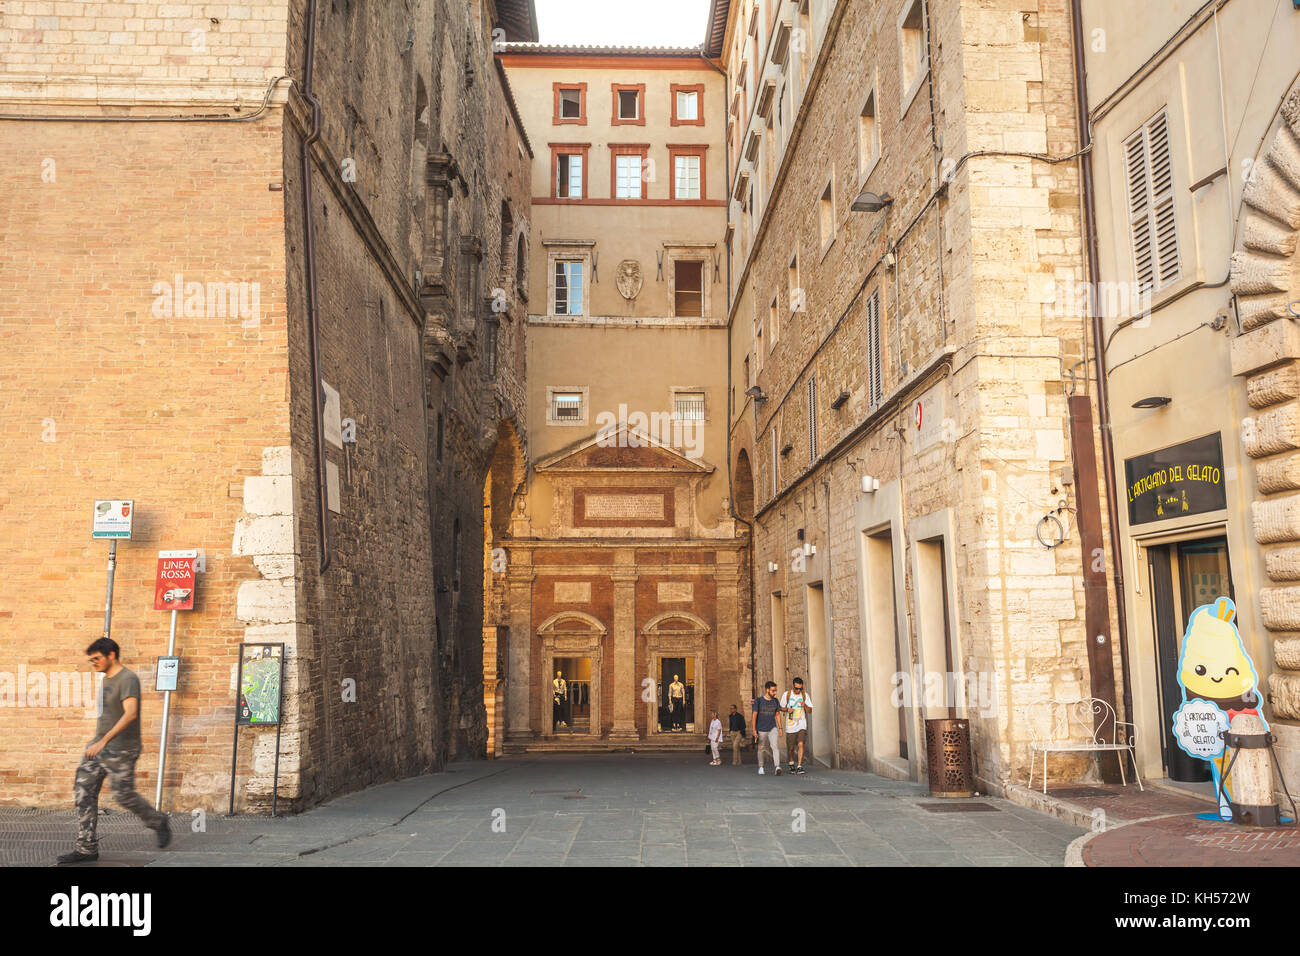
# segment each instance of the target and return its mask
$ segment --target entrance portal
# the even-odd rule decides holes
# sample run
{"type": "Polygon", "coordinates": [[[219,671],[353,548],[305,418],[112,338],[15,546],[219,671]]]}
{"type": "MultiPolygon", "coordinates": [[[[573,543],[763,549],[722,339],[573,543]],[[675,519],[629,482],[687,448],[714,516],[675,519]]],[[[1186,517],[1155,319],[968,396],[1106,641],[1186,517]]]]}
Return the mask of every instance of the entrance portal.
{"type": "Polygon", "coordinates": [[[553,659],[552,694],[552,721],[553,733],[560,734],[572,733],[587,734],[591,732],[592,695],[591,662],[590,657],[558,657],[553,659]]]}
{"type": "Polygon", "coordinates": [[[1173,715],[1181,703],[1182,695],[1177,679],[1180,646],[1191,612],[1221,596],[1234,597],[1229,566],[1226,536],[1149,547],[1148,551],[1155,620],[1156,656],[1159,678],[1161,747],[1164,764],[1171,780],[1194,783],[1208,781],[1212,776],[1208,762],[1188,756],[1172,738],[1173,715]]]}
{"type": "Polygon", "coordinates": [[[660,670],[657,693],[658,707],[658,732],[695,732],[695,659],[691,657],[662,657],[660,661],[660,670]]]}

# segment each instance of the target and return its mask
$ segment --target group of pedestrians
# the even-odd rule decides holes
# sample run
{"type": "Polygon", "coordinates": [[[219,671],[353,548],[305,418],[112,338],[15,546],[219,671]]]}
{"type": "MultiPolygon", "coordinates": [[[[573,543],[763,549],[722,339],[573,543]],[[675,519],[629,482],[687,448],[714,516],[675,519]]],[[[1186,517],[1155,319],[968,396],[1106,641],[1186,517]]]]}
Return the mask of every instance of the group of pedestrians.
{"type": "MultiPolygon", "coordinates": [[[[791,688],[777,697],[778,684],[770,680],[765,683],[762,696],[752,702],[753,731],[759,775],[764,775],[764,752],[769,750],[775,774],[781,776],[780,737],[785,735],[789,773],[806,774],[804,765],[808,720],[812,704],[801,677],[795,677],[791,683],[791,688]]],[[[740,747],[746,731],[745,717],[732,704],[729,716],[729,733],[732,745],[733,765],[741,765],[740,747]]],[[[722,725],[717,710],[711,713],[708,737],[712,755],[710,766],[721,766],[720,749],[723,738],[722,725]]]]}

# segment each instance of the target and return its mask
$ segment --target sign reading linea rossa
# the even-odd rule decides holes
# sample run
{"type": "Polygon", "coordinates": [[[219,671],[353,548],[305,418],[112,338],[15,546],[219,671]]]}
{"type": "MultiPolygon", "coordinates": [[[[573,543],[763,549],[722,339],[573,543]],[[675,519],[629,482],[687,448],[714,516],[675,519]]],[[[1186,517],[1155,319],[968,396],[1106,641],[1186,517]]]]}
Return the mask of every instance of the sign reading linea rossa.
{"type": "Polygon", "coordinates": [[[1223,466],[1221,434],[1210,435],[1126,460],[1126,488],[1130,524],[1134,525],[1223,509],[1226,505],[1226,490],[1223,466]]]}

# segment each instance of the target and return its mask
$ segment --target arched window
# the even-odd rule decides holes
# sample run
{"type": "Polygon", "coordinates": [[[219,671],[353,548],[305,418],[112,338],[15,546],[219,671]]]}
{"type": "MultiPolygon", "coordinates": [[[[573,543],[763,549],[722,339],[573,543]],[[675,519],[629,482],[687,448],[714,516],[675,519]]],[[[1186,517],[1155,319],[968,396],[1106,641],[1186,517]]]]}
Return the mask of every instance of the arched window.
{"type": "Polygon", "coordinates": [[[520,231],[517,243],[515,267],[516,284],[520,294],[526,294],[525,284],[527,269],[527,250],[524,232],[520,231]]]}

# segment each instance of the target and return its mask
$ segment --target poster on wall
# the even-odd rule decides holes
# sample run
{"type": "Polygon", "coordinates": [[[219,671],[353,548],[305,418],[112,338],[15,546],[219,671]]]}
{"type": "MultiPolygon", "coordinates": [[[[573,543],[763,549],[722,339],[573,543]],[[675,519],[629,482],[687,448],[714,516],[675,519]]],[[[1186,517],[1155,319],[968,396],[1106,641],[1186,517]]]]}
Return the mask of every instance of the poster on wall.
{"type": "Polygon", "coordinates": [[[1201,818],[1231,820],[1232,781],[1222,776],[1228,757],[1224,736],[1236,714],[1245,713],[1256,715],[1267,729],[1268,725],[1259,709],[1258,675],[1252,660],[1246,651],[1237,625],[1235,605],[1231,598],[1221,597],[1196,608],[1191,614],[1181,647],[1177,677],[1182,693],[1182,703],[1173,715],[1173,733],[1179,747],[1189,756],[1209,761],[1219,805],[1217,814],[1203,814],[1201,818]]]}

